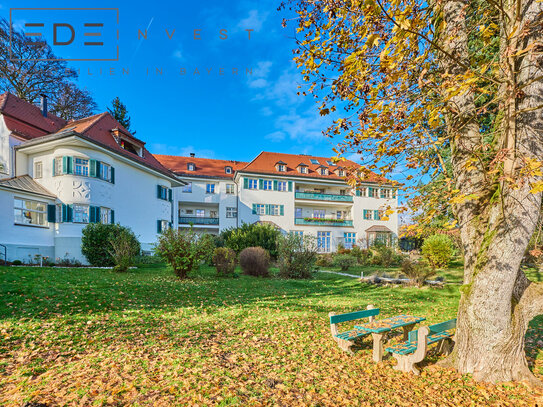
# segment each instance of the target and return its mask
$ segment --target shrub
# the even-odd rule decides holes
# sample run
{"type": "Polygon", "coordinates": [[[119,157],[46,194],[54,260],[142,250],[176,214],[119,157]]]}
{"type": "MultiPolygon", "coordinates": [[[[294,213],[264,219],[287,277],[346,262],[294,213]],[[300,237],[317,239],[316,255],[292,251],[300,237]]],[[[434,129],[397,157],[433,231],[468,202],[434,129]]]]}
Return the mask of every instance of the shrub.
{"type": "Polygon", "coordinates": [[[134,252],[139,253],[141,249],[140,244],[133,232],[129,228],[116,224],[89,223],[82,231],[81,251],[91,265],[99,267],[107,267],[115,265],[115,261],[110,252],[111,246],[110,241],[117,239],[120,234],[126,232],[127,234],[125,237],[129,238],[131,246],[134,252]]]}
{"type": "Polygon", "coordinates": [[[221,233],[221,236],[224,240],[225,246],[231,248],[237,253],[241,253],[245,248],[252,247],[261,247],[269,252],[272,258],[277,258],[277,239],[280,233],[276,228],[268,224],[244,224],[240,227],[226,230],[221,233]]]}
{"type": "Polygon", "coordinates": [[[142,265],[159,264],[164,262],[164,258],[163,260],[158,254],[143,254],[141,255],[137,255],[134,259],[134,264],[138,265],[142,265]]]}
{"type": "Polygon", "coordinates": [[[376,244],[371,248],[375,251],[371,259],[371,264],[375,265],[379,265],[385,267],[391,267],[400,265],[404,257],[396,252],[392,247],[387,246],[383,244],[376,244]]]}
{"type": "Polygon", "coordinates": [[[162,233],[159,237],[156,247],[156,252],[172,267],[175,274],[181,279],[186,278],[189,272],[197,268],[206,255],[206,251],[200,246],[207,243],[192,230],[179,230],[170,228],[162,233]]]}
{"type": "Polygon", "coordinates": [[[70,258],[66,257],[64,258],[57,258],[55,264],[56,262],[56,266],[63,267],[82,267],[83,265],[80,261],[74,258],[70,258]]]}
{"type": "Polygon", "coordinates": [[[339,267],[340,267],[342,271],[347,271],[350,267],[354,266],[358,263],[357,262],[356,258],[348,254],[338,254],[334,256],[333,261],[334,266],[339,267]]]}
{"type": "Polygon", "coordinates": [[[352,250],[350,249],[342,248],[338,248],[337,253],[340,254],[351,254],[352,252],[352,250]]]}
{"type": "Polygon", "coordinates": [[[233,250],[229,248],[219,247],[214,250],[212,259],[213,263],[216,268],[219,275],[229,275],[234,273],[236,265],[236,254],[233,250]]]}
{"type": "Polygon", "coordinates": [[[204,234],[199,236],[199,243],[198,245],[202,259],[207,265],[213,265],[213,256],[215,247],[215,239],[213,235],[209,234],[204,234]]]}
{"type": "Polygon", "coordinates": [[[353,246],[353,247],[350,254],[357,259],[358,264],[363,265],[369,265],[372,257],[372,254],[370,250],[366,249],[361,249],[361,248],[357,246],[353,246]]]}
{"type": "Polygon", "coordinates": [[[317,259],[317,248],[316,239],[311,236],[302,237],[291,233],[285,236],[280,236],[277,241],[278,253],[278,260],[279,276],[286,278],[294,278],[299,279],[306,278],[310,278],[317,259]]]}
{"type": "Polygon", "coordinates": [[[448,266],[449,263],[453,255],[453,242],[448,236],[441,234],[436,234],[425,239],[422,248],[422,254],[432,268],[442,268],[448,266]]]}
{"type": "Polygon", "coordinates": [[[245,249],[240,253],[239,258],[240,266],[244,274],[255,276],[262,276],[264,277],[269,276],[269,272],[270,256],[268,252],[261,247],[250,247],[245,249]]]}
{"type": "Polygon", "coordinates": [[[332,254],[319,254],[317,257],[316,263],[314,263],[318,266],[323,267],[331,267],[333,264],[333,258],[332,254]]]}
{"type": "Polygon", "coordinates": [[[22,265],[22,261],[20,260],[15,260],[12,262],[12,266],[13,265],[17,266],[22,265]]]}
{"type": "Polygon", "coordinates": [[[128,228],[123,228],[115,235],[110,237],[110,248],[108,251],[114,262],[114,271],[121,272],[125,272],[133,265],[135,257],[138,255],[140,249],[139,245],[134,245],[134,235],[128,228]]]}
{"type": "Polygon", "coordinates": [[[430,268],[426,262],[422,261],[415,262],[407,258],[405,258],[402,263],[401,268],[403,273],[410,279],[411,279],[412,283],[418,287],[422,286],[427,279],[435,275],[435,269],[430,268]]]}

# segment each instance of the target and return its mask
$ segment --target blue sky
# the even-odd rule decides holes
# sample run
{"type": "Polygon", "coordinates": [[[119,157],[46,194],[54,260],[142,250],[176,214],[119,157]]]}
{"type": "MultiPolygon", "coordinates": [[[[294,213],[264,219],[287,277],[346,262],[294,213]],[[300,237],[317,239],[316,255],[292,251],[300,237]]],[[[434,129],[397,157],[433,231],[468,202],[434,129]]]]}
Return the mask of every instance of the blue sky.
{"type": "MultiPolygon", "coordinates": [[[[97,1],[78,3],[77,7],[119,7],[119,61],[71,62],[70,66],[80,69],[79,85],[90,90],[102,112],[116,95],[128,106],[137,136],[147,142],[148,149],[154,153],[184,155],[194,151],[200,157],[245,160],[253,159],[261,150],[332,156],[332,142],[321,134],[329,119],[319,117],[315,104],[309,97],[297,96],[297,85],[301,83],[301,77],[292,60],[292,50],[295,46],[293,23],[287,29],[281,26],[282,19],[290,16],[277,10],[280,1],[189,1],[148,2],[128,1],[97,1]],[[147,40],[138,39],[138,30],[147,30],[147,40]],[[194,40],[194,30],[199,30],[200,40],[194,40]],[[221,30],[226,30],[227,40],[221,39],[221,30]],[[122,68],[130,70],[128,75],[121,75],[122,68]],[[163,71],[162,75],[155,74],[157,68],[163,71]],[[249,41],[247,29],[253,30],[249,41]],[[219,75],[219,68],[224,68],[224,75],[219,75]],[[238,70],[237,76],[232,73],[233,67],[238,70]],[[253,75],[246,75],[246,69],[250,69],[253,75]],[[116,74],[109,75],[111,68],[116,74]],[[193,74],[197,68],[200,75],[193,74]],[[180,74],[182,67],[186,73],[180,74]]],[[[9,18],[9,9],[16,7],[44,7],[43,1],[0,1],[2,17],[9,18]]],[[[46,7],[74,7],[73,1],[51,1],[46,7]]],[[[14,21],[16,26],[23,26],[31,16],[22,12],[14,21]]],[[[50,14],[44,14],[44,20],[51,22],[50,14]]]]}

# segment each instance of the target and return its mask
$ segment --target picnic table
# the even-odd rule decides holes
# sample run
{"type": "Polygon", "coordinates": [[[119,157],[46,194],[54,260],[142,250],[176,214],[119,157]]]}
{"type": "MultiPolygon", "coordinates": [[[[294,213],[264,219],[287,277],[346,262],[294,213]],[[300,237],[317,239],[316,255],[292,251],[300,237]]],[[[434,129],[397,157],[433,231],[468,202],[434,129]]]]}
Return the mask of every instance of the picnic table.
{"type": "Polygon", "coordinates": [[[386,335],[394,329],[401,328],[403,329],[403,340],[407,341],[409,332],[414,328],[415,324],[425,320],[427,318],[408,315],[400,315],[398,316],[392,317],[380,320],[376,320],[360,325],[355,325],[354,329],[365,331],[371,333],[373,338],[373,360],[376,362],[381,362],[383,355],[383,343],[386,335]]]}

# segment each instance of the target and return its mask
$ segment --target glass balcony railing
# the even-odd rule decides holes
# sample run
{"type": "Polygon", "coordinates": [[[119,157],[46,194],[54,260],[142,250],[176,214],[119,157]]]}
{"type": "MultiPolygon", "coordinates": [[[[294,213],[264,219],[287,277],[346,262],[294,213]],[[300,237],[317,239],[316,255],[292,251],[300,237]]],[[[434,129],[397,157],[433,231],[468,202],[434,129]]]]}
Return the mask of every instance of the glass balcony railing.
{"type": "Polygon", "coordinates": [[[326,226],[349,227],[353,227],[353,221],[345,219],[332,219],[310,218],[295,218],[295,225],[321,226],[326,226]]]}
{"type": "Polygon", "coordinates": [[[183,216],[185,217],[179,217],[179,224],[185,224],[206,225],[218,225],[219,223],[219,218],[205,217],[189,217],[183,216]]]}
{"type": "Polygon", "coordinates": [[[347,202],[353,202],[353,197],[350,195],[328,194],[319,193],[303,192],[295,192],[295,199],[317,200],[324,201],[347,202]]]}

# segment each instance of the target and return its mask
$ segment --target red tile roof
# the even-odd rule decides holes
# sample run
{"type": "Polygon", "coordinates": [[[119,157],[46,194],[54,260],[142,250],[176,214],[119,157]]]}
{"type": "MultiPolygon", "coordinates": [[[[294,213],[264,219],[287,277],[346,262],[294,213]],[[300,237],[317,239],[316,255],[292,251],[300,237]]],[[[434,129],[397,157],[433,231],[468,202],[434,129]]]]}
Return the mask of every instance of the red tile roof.
{"type": "Polygon", "coordinates": [[[235,172],[247,165],[247,162],[224,160],[190,157],[186,157],[167,155],[157,155],[154,156],[167,168],[178,175],[201,177],[216,177],[233,179],[235,172]],[[195,171],[188,171],[188,164],[191,163],[195,165],[195,171]],[[232,167],[232,174],[225,174],[225,168],[225,167],[232,167]]]}
{"type": "Polygon", "coordinates": [[[80,120],[68,122],[51,114],[47,118],[43,116],[40,108],[9,93],[0,94],[0,112],[4,117],[7,128],[21,137],[38,143],[40,138],[44,137],[44,141],[48,140],[45,136],[61,132],[73,131],[101,145],[110,150],[156,170],[172,178],[172,173],[166,168],[144,147],[145,143],[132,135],[107,112],[91,116],[80,120]],[[115,140],[112,133],[113,129],[119,129],[124,138],[143,148],[143,158],[122,148],[115,140]]]}
{"type": "Polygon", "coordinates": [[[55,132],[66,124],[66,121],[50,113],[45,118],[40,108],[7,92],[0,95],[0,111],[5,117],[6,127],[25,139],[31,139],[43,136],[43,135],[55,132]]]}
{"type": "MultiPolygon", "coordinates": [[[[347,174],[357,172],[361,167],[361,165],[349,160],[342,160],[335,166],[330,165],[327,161],[333,162],[330,157],[324,157],[267,152],[261,152],[258,156],[239,171],[244,172],[290,176],[336,180],[345,180],[345,177],[341,177],[334,172],[339,167],[345,170],[347,174]],[[278,161],[282,161],[286,163],[286,171],[282,172],[278,171],[275,165],[278,161]],[[316,170],[325,165],[328,169],[328,175],[322,175],[316,170]],[[307,166],[307,173],[300,173],[297,169],[302,164],[307,166]],[[317,160],[318,164],[311,163],[311,160],[317,160]]],[[[369,182],[385,182],[386,180],[377,176],[375,173],[371,173],[364,181],[369,182]]]]}

